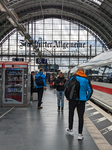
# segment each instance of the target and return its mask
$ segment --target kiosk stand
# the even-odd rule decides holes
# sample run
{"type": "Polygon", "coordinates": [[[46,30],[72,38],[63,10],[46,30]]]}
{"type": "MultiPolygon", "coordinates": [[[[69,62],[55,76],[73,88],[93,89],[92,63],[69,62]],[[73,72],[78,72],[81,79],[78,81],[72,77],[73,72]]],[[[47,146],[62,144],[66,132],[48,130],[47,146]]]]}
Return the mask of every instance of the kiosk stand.
{"type": "Polygon", "coordinates": [[[30,95],[30,89],[31,83],[30,85],[31,80],[30,69],[30,63],[28,62],[4,62],[3,65],[3,89],[2,102],[2,106],[28,106],[28,105],[30,101],[31,96],[30,95]]]}
{"type": "Polygon", "coordinates": [[[2,106],[2,102],[3,90],[3,63],[5,62],[0,62],[0,106],[2,106]]]}

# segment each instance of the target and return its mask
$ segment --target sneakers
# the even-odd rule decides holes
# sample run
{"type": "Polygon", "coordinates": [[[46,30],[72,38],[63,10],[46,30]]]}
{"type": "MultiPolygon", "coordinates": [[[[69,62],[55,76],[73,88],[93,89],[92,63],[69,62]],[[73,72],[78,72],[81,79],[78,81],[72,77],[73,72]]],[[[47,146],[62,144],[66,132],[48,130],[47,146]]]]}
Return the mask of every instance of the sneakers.
{"type": "Polygon", "coordinates": [[[60,106],[58,106],[58,110],[56,111],[60,112],[60,106]]]}
{"type": "MultiPolygon", "coordinates": [[[[60,106],[58,106],[58,110],[56,111],[60,112],[60,106]]],[[[61,112],[63,112],[63,107],[61,107],[61,112]]]]}
{"type": "Polygon", "coordinates": [[[81,140],[85,137],[81,134],[79,134],[77,139],[80,140],[81,140]]]}
{"type": "Polygon", "coordinates": [[[39,106],[41,107],[37,107],[37,109],[42,109],[44,107],[39,106]]]}
{"type": "Polygon", "coordinates": [[[66,130],[66,134],[67,133],[73,136],[74,134],[73,130],[71,128],[71,131],[68,127],[66,130]]]}
{"type": "Polygon", "coordinates": [[[63,107],[61,107],[61,112],[63,112],[63,107]]]}
{"type": "MultiPolygon", "coordinates": [[[[73,136],[74,134],[73,130],[71,128],[71,130],[68,128],[66,128],[66,133],[67,133],[73,136]]],[[[82,140],[84,138],[83,134],[79,134],[77,139],[80,140],[82,140]]]]}

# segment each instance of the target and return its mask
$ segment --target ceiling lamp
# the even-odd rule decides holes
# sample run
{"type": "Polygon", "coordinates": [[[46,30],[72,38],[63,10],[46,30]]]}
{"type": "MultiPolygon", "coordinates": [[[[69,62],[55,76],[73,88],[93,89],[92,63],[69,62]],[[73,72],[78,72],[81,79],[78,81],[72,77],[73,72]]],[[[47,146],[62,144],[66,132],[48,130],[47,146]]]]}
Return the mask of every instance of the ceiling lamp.
{"type": "Polygon", "coordinates": [[[26,32],[26,29],[22,23],[21,25],[20,25],[23,31],[26,32]]]}
{"type": "Polygon", "coordinates": [[[17,31],[19,32],[21,36],[25,37],[25,36],[22,31],[17,31]]]}
{"type": "Polygon", "coordinates": [[[27,43],[29,43],[31,42],[27,39],[25,39],[27,43]]]}
{"type": "Polygon", "coordinates": [[[15,22],[11,17],[7,16],[7,18],[14,27],[18,27],[16,23],[15,22]]]}
{"type": "Polygon", "coordinates": [[[14,10],[15,9],[9,9],[12,14],[17,21],[19,21],[19,17],[18,16],[14,10]]]}
{"type": "Polygon", "coordinates": [[[6,10],[0,2],[0,11],[2,12],[6,12],[6,10]]]}

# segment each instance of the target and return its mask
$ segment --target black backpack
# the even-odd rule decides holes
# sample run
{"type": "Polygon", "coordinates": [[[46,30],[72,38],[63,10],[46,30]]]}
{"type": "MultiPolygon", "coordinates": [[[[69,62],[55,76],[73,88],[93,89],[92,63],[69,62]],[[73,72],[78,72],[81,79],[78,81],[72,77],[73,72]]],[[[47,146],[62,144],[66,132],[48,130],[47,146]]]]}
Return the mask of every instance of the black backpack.
{"type": "Polygon", "coordinates": [[[65,91],[64,89],[65,93],[65,97],[69,100],[73,100],[77,98],[78,98],[79,101],[79,94],[80,88],[80,84],[76,79],[76,75],[75,75],[71,77],[73,77],[73,79],[66,82],[65,87],[65,91]]]}
{"type": "Polygon", "coordinates": [[[37,86],[43,86],[44,84],[43,79],[41,75],[41,73],[36,80],[35,78],[35,82],[37,86]]]}

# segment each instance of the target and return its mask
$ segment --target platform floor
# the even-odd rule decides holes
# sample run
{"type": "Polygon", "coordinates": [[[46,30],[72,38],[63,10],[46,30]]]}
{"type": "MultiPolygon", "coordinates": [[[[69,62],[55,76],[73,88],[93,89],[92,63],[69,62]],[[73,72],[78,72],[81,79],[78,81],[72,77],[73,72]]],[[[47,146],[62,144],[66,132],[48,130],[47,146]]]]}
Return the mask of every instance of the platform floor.
{"type": "MultiPolygon", "coordinates": [[[[99,149],[85,126],[83,131],[84,137],[85,138],[81,141],[77,141],[78,132],[78,121],[77,114],[75,111],[74,124],[74,137],[66,134],[65,131],[66,127],[68,127],[68,103],[65,99],[65,105],[63,114],[62,112],[58,113],[57,111],[57,107],[56,94],[53,90],[48,88],[48,90],[44,92],[43,103],[43,109],[41,110],[37,110],[37,101],[34,101],[32,106],[27,108],[15,108],[11,110],[8,114],[0,118],[0,150],[97,150],[99,149]]],[[[0,115],[2,116],[3,113],[11,108],[0,108],[0,115]]]]}

